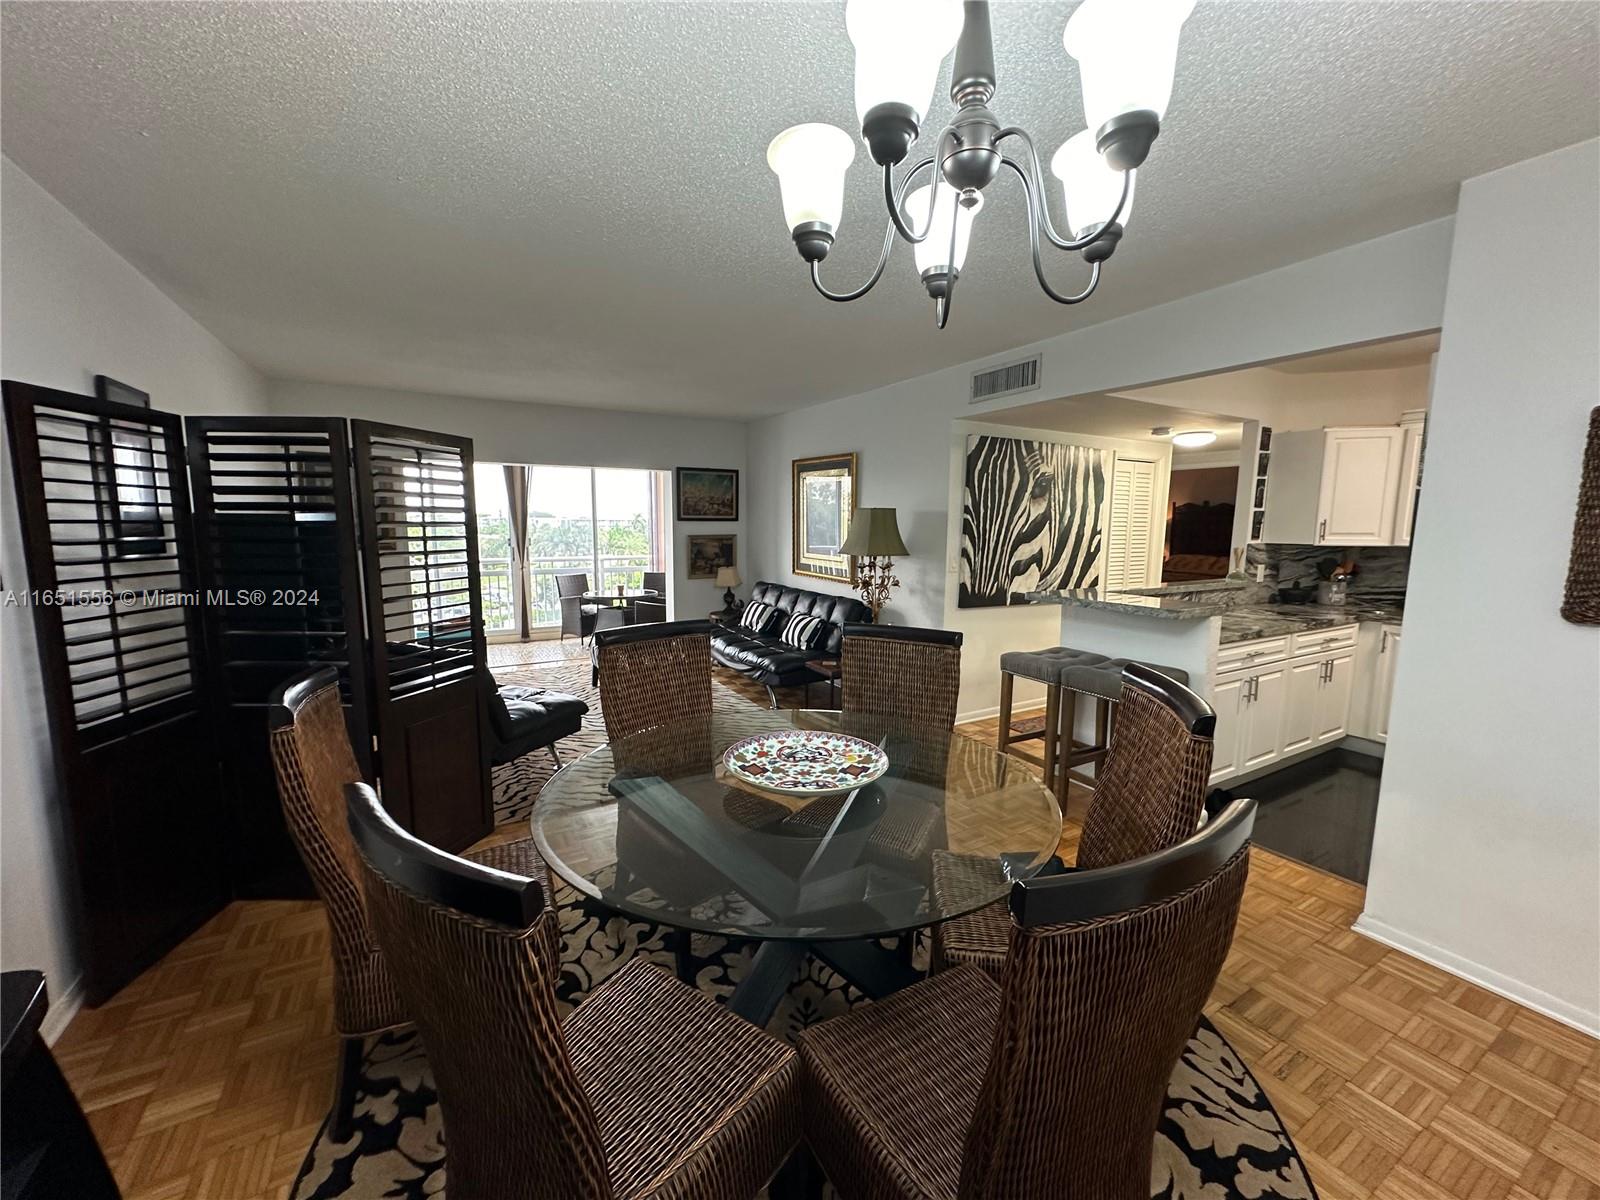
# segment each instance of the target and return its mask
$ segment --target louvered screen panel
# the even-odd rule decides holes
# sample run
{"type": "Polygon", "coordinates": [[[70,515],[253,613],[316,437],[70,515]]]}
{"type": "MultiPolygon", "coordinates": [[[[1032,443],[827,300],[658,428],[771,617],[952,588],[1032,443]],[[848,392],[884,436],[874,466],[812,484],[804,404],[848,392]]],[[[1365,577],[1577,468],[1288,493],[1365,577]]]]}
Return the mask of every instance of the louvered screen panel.
{"type": "Polygon", "coordinates": [[[226,885],[219,867],[216,758],[203,688],[202,645],[180,421],[173,415],[6,380],[4,394],[42,677],[61,783],[61,797],[83,898],[86,985],[91,1004],[104,999],[221,906],[226,885]]]}
{"type": "Polygon", "coordinates": [[[195,507],[199,572],[209,595],[218,601],[205,608],[212,690],[224,731],[236,892],[248,896],[309,895],[310,883],[287,831],[275,785],[266,730],[266,700],[275,687],[310,666],[338,667],[349,731],[358,759],[370,773],[371,746],[361,582],[356,555],[356,524],[346,423],[341,418],[191,417],[186,422],[195,507]]]}
{"type": "Polygon", "coordinates": [[[358,421],[352,423],[361,522],[380,764],[385,805],[418,836],[449,849],[461,847],[487,832],[490,826],[489,777],[484,729],[484,655],[470,439],[358,421]]]}

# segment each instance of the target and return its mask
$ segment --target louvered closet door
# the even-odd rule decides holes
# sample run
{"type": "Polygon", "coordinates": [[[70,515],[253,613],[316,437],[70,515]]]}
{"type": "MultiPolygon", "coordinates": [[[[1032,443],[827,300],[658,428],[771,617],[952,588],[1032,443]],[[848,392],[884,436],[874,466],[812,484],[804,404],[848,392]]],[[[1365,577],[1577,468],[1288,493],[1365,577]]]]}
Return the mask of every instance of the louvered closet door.
{"type": "Polygon", "coordinates": [[[1114,468],[1105,569],[1102,587],[1141,587],[1150,584],[1150,563],[1155,537],[1154,498],[1156,473],[1154,463],[1118,457],[1114,468]]]}
{"type": "Polygon", "coordinates": [[[276,788],[266,729],[266,701],[274,687],[312,665],[338,667],[348,727],[359,760],[370,775],[368,680],[349,441],[344,419],[287,417],[189,417],[186,426],[194,500],[199,575],[208,593],[220,601],[205,607],[207,657],[228,785],[228,829],[235,894],[251,898],[311,895],[310,881],[287,830],[276,788]]]}
{"type": "Polygon", "coordinates": [[[30,588],[62,601],[32,607],[48,716],[58,765],[66,829],[80,891],[86,991],[90,1004],[102,1002],[224,905],[227,898],[218,817],[219,775],[203,693],[202,648],[180,419],[172,415],[6,380],[4,395],[30,588]]]}
{"type": "Polygon", "coordinates": [[[355,454],[382,797],[388,811],[417,836],[446,849],[458,849],[485,835],[492,825],[482,672],[485,658],[480,601],[471,440],[354,420],[350,425],[355,454]]]}

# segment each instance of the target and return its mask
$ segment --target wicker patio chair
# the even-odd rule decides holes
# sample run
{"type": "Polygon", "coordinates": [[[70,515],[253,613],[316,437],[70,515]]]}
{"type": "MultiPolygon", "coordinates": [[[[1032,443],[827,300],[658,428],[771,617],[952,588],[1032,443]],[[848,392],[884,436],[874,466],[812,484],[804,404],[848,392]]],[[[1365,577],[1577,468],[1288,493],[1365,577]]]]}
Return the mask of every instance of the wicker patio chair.
{"type": "Polygon", "coordinates": [[[1247,873],[1255,802],[1240,799],[1200,833],[1172,848],[1118,866],[1028,880],[1014,885],[1010,901],[1012,948],[1000,985],[974,966],[958,967],[797,1035],[805,1070],[806,1139],[844,1200],[907,1197],[929,1200],[1148,1200],[1151,1185],[1153,1144],[1168,1082],[1212,990],[1231,943],[1247,873]]]}
{"type": "Polygon", "coordinates": [[[653,591],[665,602],[667,594],[666,571],[644,571],[642,577],[642,589],[653,591]]]}
{"type": "Polygon", "coordinates": [[[586,999],[564,1022],[557,1017],[554,982],[560,970],[558,922],[538,882],[511,877],[435,850],[400,830],[363,783],[347,788],[348,821],[360,854],[366,894],[377,937],[389,956],[400,992],[414,1013],[437,1089],[448,1150],[449,1194],[465,1198],[518,1197],[527,1200],[749,1200],[774,1174],[800,1140],[799,1062],[790,1048],[644,960],[636,959],[586,999]]]}
{"type": "Polygon", "coordinates": [[[597,631],[594,640],[594,661],[608,740],[615,741],[644,729],[711,713],[711,688],[710,621],[696,620],[641,624],[597,631]]]}
{"type": "MultiPolygon", "coordinates": [[[[1146,855],[1181,842],[1195,830],[1202,814],[1212,758],[1215,712],[1190,688],[1138,663],[1123,670],[1123,687],[1114,736],[1087,814],[1078,847],[1076,870],[1104,867],[1146,855]]],[[[933,968],[962,963],[977,965],[998,979],[1009,942],[1009,921],[1003,904],[994,904],[934,928],[933,968]]],[[[934,862],[935,888],[960,888],[973,882],[962,878],[975,872],[1000,880],[998,862],[941,855],[934,862]]]]}
{"type": "Polygon", "coordinates": [[[582,598],[589,589],[587,573],[560,573],[555,575],[555,580],[561,612],[561,640],[568,636],[578,636],[581,642],[592,635],[597,623],[600,609],[597,604],[584,602],[582,598]]]}
{"type": "MultiPolygon", "coordinates": [[[[362,780],[345,722],[335,668],[310,668],[279,686],[268,700],[269,743],[286,824],[322,901],[329,925],[333,972],[334,1025],[343,1040],[330,1119],[330,1136],[337,1142],[348,1138],[366,1037],[409,1022],[383,956],[372,935],[359,881],[358,859],[345,816],[344,786],[362,780]]],[[[547,870],[531,837],[471,852],[476,861],[548,884],[547,870]]]]}

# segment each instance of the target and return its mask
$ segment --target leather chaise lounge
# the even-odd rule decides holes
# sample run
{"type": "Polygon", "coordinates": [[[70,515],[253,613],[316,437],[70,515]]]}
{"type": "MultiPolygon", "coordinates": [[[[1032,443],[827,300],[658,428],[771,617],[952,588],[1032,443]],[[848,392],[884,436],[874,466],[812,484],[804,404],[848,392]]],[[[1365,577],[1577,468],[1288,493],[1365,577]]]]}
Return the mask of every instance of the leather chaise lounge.
{"type": "Polygon", "coordinates": [[[778,707],[775,688],[802,686],[824,678],[808,664],[818,660],[839,658],[844,624],[871,622],[871,611],[860,600],[847,596],[816,592],[762,581],[754,585],[749,602],[773,605],[778,611],[760,632],[737,625],[716,626],[711,633],[711,653],[716,663],[740,672],[766,687],[774,709],[778,707]],[[806,649],[785,644],[780,636],[789,617],[797,613],[821,617],[824,624],[806,649]]]}

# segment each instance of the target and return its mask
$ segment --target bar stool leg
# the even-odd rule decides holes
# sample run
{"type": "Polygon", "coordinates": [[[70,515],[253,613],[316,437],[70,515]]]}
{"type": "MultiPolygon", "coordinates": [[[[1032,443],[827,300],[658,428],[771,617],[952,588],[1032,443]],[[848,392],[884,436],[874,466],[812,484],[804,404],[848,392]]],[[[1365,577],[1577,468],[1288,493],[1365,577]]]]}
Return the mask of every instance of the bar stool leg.
{"type": "Polygon", "coordinates": [[[1044,759],[1044,782],[1048,788],[1052,781],[1059,757],[1058,744],[1060,699],[1062,690],[1059,684],[1047,684],[1043,755],[1044,759]]]}
{"type": "Polygon", "coordinates": [[[997,748],[1004,754],[1011,741],[1011,721],[1012,717],[1014,677],[1010,672],[1002,671],[1001,675],[997,748]]]}
{"type": "Polygon", "coordinates": [[[1064,808],[1067,796],[1070,771],[1074,762],[1076,707],[1076,693],[1070,689],[1063,687],[1058,754],[1058,769],[1054,782],[1055,791],[1059,805],[1064,808]]]}

